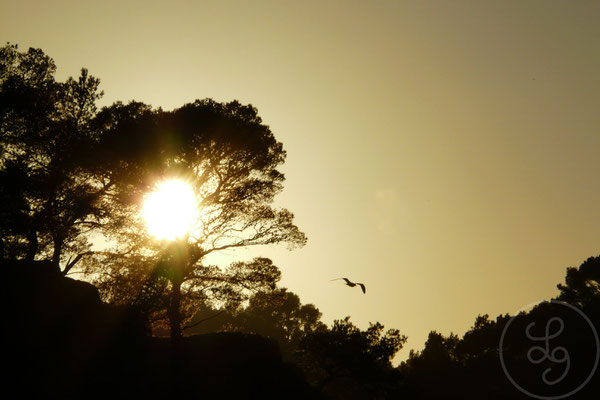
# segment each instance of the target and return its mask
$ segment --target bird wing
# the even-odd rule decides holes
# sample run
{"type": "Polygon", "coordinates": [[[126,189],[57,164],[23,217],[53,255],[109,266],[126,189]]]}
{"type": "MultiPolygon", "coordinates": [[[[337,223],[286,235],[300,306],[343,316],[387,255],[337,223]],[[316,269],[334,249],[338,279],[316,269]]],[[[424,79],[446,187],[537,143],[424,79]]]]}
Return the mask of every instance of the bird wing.
{"type": "Polygon", "coordinates": [[[357,283],[361,288],[364,294],[366,294],[366,287],[365,285],[361,283],[357,283]]]}

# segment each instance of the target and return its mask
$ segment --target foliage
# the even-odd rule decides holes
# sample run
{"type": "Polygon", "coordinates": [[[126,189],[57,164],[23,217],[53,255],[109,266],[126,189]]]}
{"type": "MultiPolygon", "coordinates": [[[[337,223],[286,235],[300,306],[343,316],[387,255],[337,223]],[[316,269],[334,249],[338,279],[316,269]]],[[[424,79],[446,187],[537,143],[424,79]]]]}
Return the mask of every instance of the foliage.
{"type": "Polygon", "coordinates": [[[391,365],[391,360],[408,339],[396,329],[391,329],[384,332],[384,326],[379,323],[371,324],[369,328],[363,331],[350,322],[350,316],[342,320],[336,320],[331,328],[318,329],[304,336],[300,342],[297,357],[298,362],[305,372],[310,383],[315,385],[334,397],[345,398],[387,398],[398,393],[399,376],[391,365]]]}
{"type": "MultiPolygon", "coordinates": [[[[285,158],[285,152],[268,127],[263,124],[254,107],[235,101],[223,104],[205,98],[170,112],[152,109],[139,103],[116,104],[99,112],[97,120],[105,133],[100,147],[106,165],[119,164],[121,172],[117,184],[123,183],[121,203],[128,206],[122,208],[120,218],[127,222],[105,232],[117,244],[113,250],[100,255],[95,262],[88,263],[88,273],[109,272],[109,276],[119,276],[121,282],[129,282],[115,290],[130,290],[134,281],[141,287],[151,282],[163,287],[166,279],[170,293],[167,313],[173,336],[180,336],[182,327],[191,315],[191,304],[207,297],[218,300],[240,300],[241,293],[249,287],[268,287],[272,278],[252,268],[268,265],[264,260],[233,263],[226,272],[204,262],[207,255],[228,249],[285,242],[291,247],[304,245],[306,238],[293,223],[293,215],[285,209],[277,209],[272,206],[274,196],[282,190],[284,177],[277,169],[285,158]],[[201,212],[196,225],[186,237],[172,243],[149,237],[139,216],[144,196],[158,182],[170,179],[184,180],[193,187],[201,212]]],[[[117,281],[101,277],[99,284],[105,287],[117,281]]]]}
{"type": "MultiPolygon", "coordinates": [[[[280,277],[280,272],[268,258],[257,257],[247,262],[235,262],[223,268],[208,264],[195,277],[188,280],[182,286],[185,294],[180,305],[182,314],[188,318],[182,323],[195,324],[191,316],[198,315],[198,310],[203,310],[210,315],[216,314],[219,307],[236,307],[255,293],[273,290],[280,277]]],[[[94,281],[105,300],[113,304],[134,306],[148,317],[154,331],[159,334],[169,327],[167,310],[170,302],[171,290],[172,268],[157,266],[153,261],[134,256],[119,257],[99,268],[104,272],[94,281]]],[[[216,331],[225,329],[213,329],[216,331]]]]}
{"type": "Polygon", "coordinates": [[[324,324],[320,321],[321,315],[320,311],[312,304],[301,304],[299,296],[284,289],[279,289],[272,292],[259,292],[250,299],[248,307],[237,313],[233,327],[243,327],[246,331],[272,338],[278,341],[284,355],[290,358],[297,349],[301,340],[307,335],[324,328],[324,324]]]}
{"type": "Polygon", "coordinates": [[[190,328],[185,330],[187,334],[202,333],[217,331],[235,331],[258,334],[273,339],[278,342],[284,358],[291,360],[302,338],[310,333],[325,328],[324,324],[320,321],[321,315],[320,311],[312,304],[302,304],[298,296],[284,288],[266,291],[262,290],[255,293],[250,297],[247,303],[235,303],[220,311],[205,304],[203,308],[199,308],[189,324],[190,328]]]}
{"type": "MultiPolygon", "coordinates": [[[[0,236],[4,258],[51,259],[57,264],[62,260],[66,262],[66,253],[75,256],[89,249],[85,234],[102,224],[111,210],[104,197],[111,189],[111,173],[95,161],[94,155],[101,133],[93,129],[92,121],[96,113],[96,102],[103,94],[98,90],[99,80],[83,69],[77,79],[69,78],[64,82],[57,82],[54,77],[56,68],[53,60],[38,49],[30,49],[26,52],[19,52],[17,45],[8,44],[0,49],[0,146],[2,153],[0,165],[0,236]]],[[[68,260],[64,269],[70,269],[76,260],[68,260]]]]}
{"type": "Polygon", "coordinates": [[[219,331],[235,331],[247,333],[255,333],[277,340],[285,359],[296,362],[306,375],[312,386],[334,398],[388,398],[400,393],[400,374],[391,367],[391,359],[406,341],[406,337],[393,329],[384,332],[384,326],[377,323],[362,331],[352,324],[348,317],[343,320],[335,321],[331,329],[319,320],[321,315],[316,307],[310,304],[302,305],[297,295],[282,288],[274,291],[259,291],[250,298],[247,305],[240,305],[220,310],[205,306],[200,309],[189,324],[193,327],[185,332],[192,334],[219,331]]]}
{"type": "Polygon", "coordinates": [[[560,292],[558,299],[575,305],[582,306],[590,303],[600,297],[600,256],[589,258],[582,263],[579,268],[568,267],[565,279],[565,284],[560,284],[557,286],[560,292]]]}
{"type": "MultiPolygon", "coordinates": [[[[492,321],[487,314],[477,317],[473,326],[460,338],[454,334],[446,336],[434,331],[430,333],[424,349],[419,352],[411,351],[409,359],[398,368],[405,377],[404,386],[409,388],[415,398],[488,398],[492,399],[521,398],[521,394],[506,378],[501,366],[499,350],[500,338],[511,316],[502,314],[492,321]]],[[[504,361],[506,365],[522,365],[533,343],[517,335],[513,338],[510,332],[523,333],[533,322],[537,324],[557,317],[561,319],[566,327],[564,333],[551,341],[552,349],[562,347],[568,351],[572,362],[571,371],[563,383],[567,387],[576,388],[582,376],[589,374],[594,355],[589,346],[591,333],[588,324],[563,305],[543,302],[527,312],[523,312],[513,317],[510,328],[504,339],[504,361]]],[[[581,309],[598,330],[600,322],[600,298],[598,288],[598,279],[600,271],[600,257],[590,257],[577,268],[567,268],[566,283],[557,285],[561,292],[557,299],[571,304],[581,309]]],[[[513,368],[511,372],[518,382],[526,382],[530,385],[539,385],[540,374],[531,363],[532,369],[513,368]]],[[[593,380],[573,398],[587,399],[600,385],[597,379],[593,380]]],[[[549,390],[546,385],[537,390],[549,390]]]]}
{"type": "Polygon", "coordinates": [[[288,210],[272,207],[274,196],[283,189],[284,175],[277,169],[285,160],[285,151],[251,105],[243,105],[236,101],[221,103],[208,99],[196,101],[169,112],[136,102],[125,104],[118,102],[97,112],[96,102],[102,94],[98,89],[99,81],[83,69],[78,79],[57,82],[54,77],[56,69],[53,60],[37,48],[21,53],[16,45],[8,44],[0,49],[0,215],[0,257],[50,259],[67,273],[84,255],[85,270],[98,280],[108,297],[118,302],[129,298],[160,307],[159,294],[170,286],[169,317],[176,336],[180,334],[185,303],[207,294],[207,286],[214,299],[234,299],[247,288],[268,287],[273,277],[258,272],[271,266],[265,259],[234,263],[225,272],[203,262],[208,254],[233,248],[286,242],[290,247],[305,245],[306,237],[293,223],[293,216],[288,210]],[[175,243],[160,242],[148,236],[139,215],[144,196],[162,179],[182,178],[194,187],[202,213],[195,227],[187,237],[175,243]],[[90,257],[90,238],[92,234],[105,239],[113,248],[90,257]]]}

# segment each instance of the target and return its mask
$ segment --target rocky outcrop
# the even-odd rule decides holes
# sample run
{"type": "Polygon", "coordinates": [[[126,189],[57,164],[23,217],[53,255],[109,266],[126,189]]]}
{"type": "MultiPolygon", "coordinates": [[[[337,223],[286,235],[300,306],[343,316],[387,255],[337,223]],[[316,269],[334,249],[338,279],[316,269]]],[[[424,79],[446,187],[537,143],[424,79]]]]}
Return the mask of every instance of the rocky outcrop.
{"type": "Polygon", "coordinates": [[[144,317],[132,309],[110,306],[102,302],[96,288],[90,284],[63,276],[53,263],[45,261],[29,262],[14,262],[2,262],[0,268],[5,279],[6,295],[5,303],[8,317],[5,321],[5,329],[8,346],[6,359],[11,366],[6,384],[32,394],[78,395],[94,390],[142,386],[148,346],[144,317]]]}
{"type": "Polygon", "coordinates": [[[158,399],[178,397],[201,398],[208,395],[223,398],[253,397],[274,398],[314,398],[313,393],[298,370],[293,366],[283,362],[277,344],[271,340],[260,336],[237,333],[217,333],[185,337],[179,350],[174,351],[168,339],[152,338],[148,334],[143,316],[132,309],[111,306],[102,302],[96,288],[91,284],[62,276],[59,270],[50,262],[1,261],[0,266],[5,284],[4,308],[8,314],[5,320],[6,348],[3,359],[9,368],[3,376],[5,391],[14,390],[19,396],[83,398],[96,398],[119,395],[139,399],[147,398],[158,399]]]}

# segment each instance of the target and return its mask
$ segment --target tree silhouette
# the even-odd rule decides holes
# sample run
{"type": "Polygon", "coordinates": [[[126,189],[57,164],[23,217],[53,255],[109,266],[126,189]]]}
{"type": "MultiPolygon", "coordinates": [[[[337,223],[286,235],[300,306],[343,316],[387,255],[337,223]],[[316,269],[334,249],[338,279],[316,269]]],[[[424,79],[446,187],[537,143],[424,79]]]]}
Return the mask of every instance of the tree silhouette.
{"type": "Polygon", "coordinates": [[[258,334],[276,340],[285,359],[292,360],[301,340],[309,333],[325,328],[324,324],[320,321],[321,315],[320,311],[312,304],[302,304],[298,296],[284,288],[268,291],[258,291],[249,298],[247,305],[237,304],[232,308],[219,311],[206,305],[198,310],[190,322],[188,333],[203,333],[215,331],[235,331],[258,334]]]}
{"type": "Polygon", "coordinates": [[[560,292],[558,299],[575,305],[582,306],[590,303],[595,300],[597,301],[600,296],[600,256],[589,258],[582,263],[579,268],[568,267],[565,279],[565,284],[560,284],[557,286],[560,292]]]}
{"type": "MultiPolygon", "coordinates": [[[[62,352],[69,341],[82,332],[77,349],[97,350],[106,348],[108,352],[90,360],[100,363],[89,371],[106,371],[113,361],[136,360],[130,365],[163,366],[166,358],[162,340],[144,342],[146,316],[154,326],[166,321],[175,350],[195,349],[186,362],[172,362],[166,376],[168,383],[154,386],[172,395],[171,386],[181,382],[190,385],[180,393],[190,393],[197,387],[183,381],[197,378],[191,365],[204,362],[206,340],[221,343],[231,364],[238,353],[226,346],[255,343],[248,353],[269,350],[262,360],[270,374],[295,381],[294,372],[277,374],[283,363],[274,341],[240,333],[204,338],[197,336],[181,343],[184,328],[195,333],[205,319],[216,322],[216,312],[223,312],[219,329],[256,333],[279,341],[285,359],[297,361],[312,384],[337,398],[387,398],[399,394],[399,372],[391,367],[391,358],[406,342],[406,337],[377,323],[362,331],[345,318],[329,328],[320,321],[321,314],[314,305],[302,305],[297,295],[276,287],[282,273],[268,258],[260,257],[219,267],[207,261],[209,255],[226,250],[283,243],[292,248],[306,244],[306,237],[294,223],[291,211],[274,207],[274,198],[283,188],[284,176],[279,169],[285,160],[286,152],[252,106],[233,101],[224,104],[210,99],[199,100],[168,112],[139,102],[117,103],[97,111],[99,81],[83,69],[79,77],[56,82],[54,61],[37,48],[21,53],[15,44],[0,48],[0,259],[21,282],[10,293],[15,300],[31,296],[24,288],[33,287],[38,296],[14,309],[10,321],[25,321],[28,303],[45,311],[27,325],[37,339],[39,321],[50,322],[56,329],[53,338],[66,334],[43,354],[62,353],[61,363],[75,372],[89,355],[84,351],[62,352]],[[160,240],[149,235],[140,213],[145,197],[162,180],[179,179],[191,184],[201,212],[188,233],[177,240],[160,240]],[[75,282],[63,276],[78,263],[112,304],[133,304],[146,315],[142,316],[126,307],[117,342],[99,346],[106,334],[103,322],[118,318],[108,311],[103,319],[95,318],[106,310],[92,285],[61,297],[53,295],[75,282]],[[121,357],[123,346],[132,347],[136,340],[145,344],[125,358],[121,357]],[[91,251],[92,237],[106,240],[107,249],[91,251]],[[139,359],[146,351],[155,352],[145,360],[139,359]],[[45,304],[45,294],[57,300],[45,304]],[[82,306],[80,293],[90,300],[82,306]],[[94,346],[88,343],[88,337],[96,337],[94,346]],[[78,309],[77,315],[60,310],[78,309]],[[136,334],[126,335],[132,325],[136,334]],[[198,308],[211,313],[203,316],[198,308]]],[[[159,375],[144,370],[138,378],[147,385],[159,375]]],[[[103,373],[83,383],[83,392],[104,377],[103,373]]],[[[45,355],[41,365],[50,369],[55,358],[45,355]]],[[[118,373],[109,373],[114,387],[118,387],[118,373]]],[[[35,342],[27,356],[36,361],[35,342]]],[[[246,373],[249,384],[261,373],[246,373]]],[[[259,358],[248,355],[237,364],[259,358]]]]}
{"type": "MultiPolygon", "coordinates": [[[[491,399],[519,398],[525,399],[530,397],[523,394],[507,379],[500,360],[500,341],[505,327],[512,317],[508,315],[498,315],[494,321],[486,314],[477,317],[472,327],[461,338],[453,334],[445,336],[435,331],[430,333],[424,349],[418,352],[411,351],[409,359],[398,368],[405,377],[404,384],[415,398],[422,399],[453,398],[472,399],[486,398],[491,399]]],[[[513,378],[537,394],[546,394],[550,397],[577,388],[593,369],[595,354],[593,333],[586,321],[564,305],[543,301],[530,310],[514,316],[503,341],[503,359],[513,378]],[[527,361],[534,343],[523,335],[532,322],[537,329],[543,329],[544,325],[553,318],[560,318],[565,327],[565,331],[550,342],[551,350],[562,347],[568,351],[570,360],[570,372],[558,386],[548,386],[541,381],[540,377],[545,367],[560,371],[561,366],[553,362],[540,363],[541,370],[527,361]]],[[[576,306],[587,316],[597,331],[600,324],[600,292],[597,287],[600,270],[600,257],[590,257],[577,268],[568,267],[564,284],[557,285],[561,292],[556,299],[576,306]]],[[[600,385],[597,373],[579,392],[570,397],[576,399],[594,398],[600,385]]]]}
{"type": "Polygon", "coordinates": [[[248,307],[237,313],[233,327],[243,328],[247,332],[260,334],[277,340],[284,356],[291,360],[298,347],[301,340],[307,335],[324,328],[324,324],[320,321],[321,313],[313,304],[301,304],[299,296],[284,289],[279,289],[272,292],[259,292],[250,299],[248,307]]]}
{"type": "Polygon", "coordinates": [[[293,223],[293,215],[289,211],[272,207],[274,196],[282,190],[284,175],[276,169],[284,162],[285,152],[268,127],[264,125],[255,108],[235,101],[223,104],[206,98],[169,112],[153,110],[139,103],[125,105],[118,103],[101,111],[96,119],[105,133],[101,145],[106,165],[118,163],[121,172],[116,186],[126,188],[121,195],[122,204],[128,204],[120,214],[128,222],[105,232],[119,244],[110,252],[106,252],[88,265],[88,271],[96,273],[104,268],[111,276],[137,276],[137,292],[143,291],[147,285],[168,281],[169,301],[166,311],[173,341],[179,340],[185,320],[191,316],[187,309],[190,302],[209,299],[225,301],[261,287],[269,287],[272,280],[265,259],[235,263],[224,273],[214,265],[205,265],[205,258],[210,254],[228,249],[285,242],[291,247],[305,245],[306,238],[293,223]],[[140,217],[143,196],[156,182],[167,179],[181,179],[192,185],[201,211],[194,227],[184,238],[170,242],[158,240],[149,236],[140,217]]]}
{"type": "Polygon", "coordinates": [[[98,89],[99,81],[82,68],[80,78],[58,83],[54,77],[56,68],[53,60],[37,48],[21,53],[16,45],[8,44],[0,49],[0,146],[2,150],[0,167],[0,257],[17,259],[49,259],[66,274],[90,249],[89,234],[100,233],[117,245],[87,261],[86,269],[95,273],[102,271],[133,284],[140,276],[147,295],[168,281],[170,293],[168,312],[173,338],[181,337],[183,298],[231,298],[250,290],[271,285],[270,264],[263,259],[233,264],[227,273],[203,263],[207,255],[228,249],[285,242],[292,247],[304,245],[306,238],[293,223],[293,216],[289,211],[272,207],[273,198],[283,187],[284,175],[277,169],[285,160],[285,151],[251,105],[200,100],[167,113],[135,101],[125,105],[118,102],[97,112],[95,102],[102,94],[98,89]],[[184,179],[194,187],[202,213],[194,228],[186,238],[172,243],[160,242],[148,236],[139,215],[143,197],[158,181],[170,178],[184,179]]]}
{"type": "Polygon", "coordinates": [[[92,121],[96,113],[95,101],[103,94],[98,91],[99,80],[89,75],[85,68],[77,79],[70,78],[63,82],[58,82],[53,78],[56,68],[53,60],[38,49],[30,49],[26,52],[19,52],[17,45],[8,44],[0,49],[0,146],[2,153],[0,164],[0,257],[31,260],[35,258],[50,259],[58,266],[61,261],[65,261],[63,272],[67,272],[89,248],[85,234],[101,225],[107,218],[108,211],[105,196],[111,189],[110,172],[95,161],[94,154],[101,133],[93,129],[92,121]],[[67,261],[67,253],[73,257],[67,261]]]}
{"type": "Polygon", "coordinates": [[[378,323],[372,324],[366,330],[362,331],[350,322],[350,317],[340,320],[336,320],[331,328],[324,328],[309,333],[302,338],[297,355],[298,362],[306,373],[309,382],[335,398],[389,398],[397,396],[399,392],[399,373],[391,367],[391,359],[402,347],[407,340],[406,336],[400,334],[398,330],[391,329],[384,333],[384,326],[378,323]]]}

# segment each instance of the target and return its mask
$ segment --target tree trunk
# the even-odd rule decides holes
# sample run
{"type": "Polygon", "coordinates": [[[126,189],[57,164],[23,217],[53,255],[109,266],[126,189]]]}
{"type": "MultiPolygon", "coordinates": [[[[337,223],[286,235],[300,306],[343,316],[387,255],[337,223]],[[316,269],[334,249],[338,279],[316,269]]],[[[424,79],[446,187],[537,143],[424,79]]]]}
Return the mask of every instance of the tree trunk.
{"type": "Polygon", "coordinates": [[[172,290],[170,302],[168,310],[168,314],[170,329],[171,342],[174,347],[179,345],[181,343],[182,333],[182,320],[180,307],[182,298],[181,291],[181,286],[182,282],[178,280],[176,281],[172,281],[172,290]]]}
{"type": "Polygon", "coordinates": [[[170,328],[171,349],[170,368],[170,378],[171,390],[175,397],[180,397],[181,389],[184,385],[183,380],[183,374],[182,327],[182,320],[180,307],[182,298],[181,293],[182,280],[171,280],[172,290],[170,302],[167,311],[170,328]]]}
{"type": "Polygon", "coordinates": [[[38,250],[39,243],[38,242],[37,233],[34,229],[27,234],[28,246],[28,247],[25,259],[28,261],[33,261],[38,250]]]}
{"type": "Polygon", "coordinates": [[[54,248],[53,252],[52,261],[56,266],[60,266],[60,257],[62,249],[62,244],[63,244],[62,240],[60,240],[54,239],[54,248]]]}

